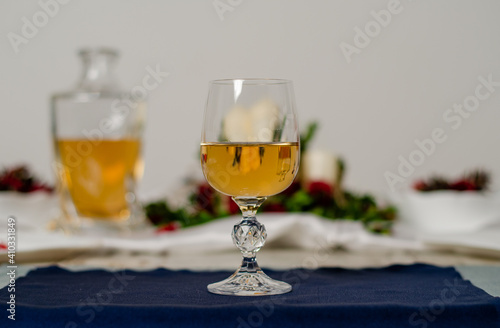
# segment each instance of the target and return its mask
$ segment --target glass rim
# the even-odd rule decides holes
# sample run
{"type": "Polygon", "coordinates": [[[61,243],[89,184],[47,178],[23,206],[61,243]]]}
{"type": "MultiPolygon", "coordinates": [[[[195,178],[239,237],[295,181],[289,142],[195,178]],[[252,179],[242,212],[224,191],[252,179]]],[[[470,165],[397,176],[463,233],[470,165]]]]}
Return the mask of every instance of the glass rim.
{"type": "Polygon", "coordinates": [[[232,79],[219,79],[208,81],[212,85],[233,85],[235,81],[241,81],[243,85],[244,84],[249,85],[264,85],[287,84],[291,84],[292,82],[293,81],[287,79],[265,78],[234,78],[232,79]]]}

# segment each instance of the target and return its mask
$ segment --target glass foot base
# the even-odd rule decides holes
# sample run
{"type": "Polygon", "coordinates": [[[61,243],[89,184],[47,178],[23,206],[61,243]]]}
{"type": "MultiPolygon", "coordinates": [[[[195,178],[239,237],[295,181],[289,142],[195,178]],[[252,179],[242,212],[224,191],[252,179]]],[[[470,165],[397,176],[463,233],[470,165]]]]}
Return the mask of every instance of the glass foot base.
{"type": "Polygon", "coordinates": [[[207,287],[209,292],[216,294],[242,296],[259,296],[283,294],[291,291],[292,287],[287,283],[275,280],[269,277],[261,270],[254,272],[241,272],[238,270],[228,278],[222,281],[208,285],[207,287]]]}

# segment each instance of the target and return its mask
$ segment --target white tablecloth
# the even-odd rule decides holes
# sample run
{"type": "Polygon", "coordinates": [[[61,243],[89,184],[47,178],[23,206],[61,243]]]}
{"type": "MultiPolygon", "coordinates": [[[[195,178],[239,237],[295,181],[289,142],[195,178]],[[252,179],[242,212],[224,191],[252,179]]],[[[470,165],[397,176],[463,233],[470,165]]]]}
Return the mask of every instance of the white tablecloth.
{"type": "MultiPolygon", "coordinates": [[[[39,255],[46,259],[60,251],[71,250],[114,249],[144,252],[210,252],[230,249],[234,249],[230,235],[231,227],[240,220],[240,216],[235,216],[216,220],[203,225],[166,233],[157,233],[153,227],[127,236],[121,236],[109,234],[91,234],[67,235],[59,231],[51,231],[47,228],[49,224],[58,214],[57,197],[43,193],[25,194],[6,193],[0,196],[0,215],[6,222],[0,227],[0,242],[7,242],[7,217],[13,214],[16,218],[17,240],[17,255],[39,255]]],[[[488,255],[500,256],[500,231],[492,229],[469,234],[419,234],[403,225],[396,226],[394,236],[383,236],[370,233],[365,230],[360,222],[325,219],[311,214],[299,213],[273,214],[258,214],[259,221],[265,225],[268,233],[266,248],[283,247],[304,249],[333,248],[357,249],[390,248],[416,250],[421,250],[427,247],[436,247],[469,252],[481,252],[488,255]]],[[[0,261],[6,261],[6,251],[1,251],[0,261]]]]}

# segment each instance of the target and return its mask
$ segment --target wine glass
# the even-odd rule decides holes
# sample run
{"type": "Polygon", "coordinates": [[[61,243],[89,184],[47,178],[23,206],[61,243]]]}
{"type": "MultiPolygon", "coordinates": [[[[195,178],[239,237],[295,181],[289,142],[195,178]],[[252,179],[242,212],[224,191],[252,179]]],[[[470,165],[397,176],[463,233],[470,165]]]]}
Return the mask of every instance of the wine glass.
{"type": "Polygon", "coordinates": [[[232,228],[232,239],[243,255],[242,264],[233,275],[222,281],[208,285],[208,291],[216,294],[231,295],[272,295],[286,293],[292,290],[290,284],[272,279],[263,272],[256,261],[256,254],[264,244],[267,236],[264,225],[257,221],[256,214],[258,209],[267,198],[284,190],[293,182],[299,166],[299,132],[295,109],[295,103],[292,82],[287,80],[269,79],[229,79],[211,81],[205,112],[201,142],[201,165],[206,179],[211,186],[221,193],[231,196],[242,212],[243,216],[241,221],[232,228]]]}

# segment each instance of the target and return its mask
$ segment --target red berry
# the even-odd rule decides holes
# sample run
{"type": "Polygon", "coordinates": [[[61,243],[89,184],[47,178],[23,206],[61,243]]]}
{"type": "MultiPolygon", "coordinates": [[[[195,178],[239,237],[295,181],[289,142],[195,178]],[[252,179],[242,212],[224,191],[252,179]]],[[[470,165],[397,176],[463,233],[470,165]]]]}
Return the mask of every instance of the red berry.
{"type": "Polygon", "coordinates": [[[415,182],[413,186],[414,189],[417,190],[422,191],[427,189],[427,186],[425,182],[420,180],[420,181],[415,182]]]}
{"type": "Polygon", "coordinates": [[[169,223],[160,227],[156,230],[157,235],[158,234],[175,231],[176,230],[179,228],[179,224],[176,222],[172,222],[170,223],[169,223]]]}
{"type": "Polygon", "coordinates": [[[196,196],[196,200],[195,200],[198,207],[205,210],[210,213],[214,213],[214,205],[213,203],[215,195],[215,191],[212,187],[205,183],[200,185],[199,184],[196,196]]]}
{"type": "Polygon", "coordinates": [[[451,186],[450,186],[452,190],[463,191],[470,191],[477,190],[477,188],[474,184],[467,180],[460,180],[451,184],[451,186]]]}
{"type": "Polygon", "coordinates": [[[320,181],[313,181],[315,182],[311,182],[308,186],[308,192],[313,195],[331,195],[332,193],[332,186],[324,182],[320,181]]]}
{"type": "Polygon", "coordinates": [[[269,205],[265,207],[265,211],[270,212],[286,212],[286,209],[283,204],[277,203],[273,203],[275,204],[269,204],[269,205]]]}

